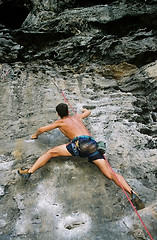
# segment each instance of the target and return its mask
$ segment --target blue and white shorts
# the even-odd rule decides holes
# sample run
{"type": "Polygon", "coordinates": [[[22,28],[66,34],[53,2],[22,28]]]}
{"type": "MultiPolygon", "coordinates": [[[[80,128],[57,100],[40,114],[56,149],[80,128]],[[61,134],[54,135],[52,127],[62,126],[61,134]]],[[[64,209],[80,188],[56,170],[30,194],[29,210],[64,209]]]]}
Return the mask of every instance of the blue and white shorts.
{"type": "Polygon", "coordinates": [[[103,155],[97,150],[97,143],[93,137],[85,135],[83,135],[81,136],[75,137],[74,139],[70,141],[71,142],[66,145],[67,150],[74,156],[79,156],[83,158],[84,158],[88,157],[88,161],[91,162],[98,159],[104,159],[103,155]]]}

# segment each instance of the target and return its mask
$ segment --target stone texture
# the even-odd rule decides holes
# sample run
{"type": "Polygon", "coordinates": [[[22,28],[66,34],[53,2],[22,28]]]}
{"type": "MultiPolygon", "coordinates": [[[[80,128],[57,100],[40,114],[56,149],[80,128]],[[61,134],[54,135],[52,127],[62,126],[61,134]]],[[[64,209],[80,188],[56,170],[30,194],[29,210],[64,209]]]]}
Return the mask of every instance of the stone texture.
{"type": "MultiPolygon", "coordinates": [[[[107,144],[106,156],[113,169],[123,175],[127,181],[139,194],[146,204],[146,208],[138,212],[155,240],[157,236],[156,185],[157,171],[156,167],[157,145],[157,113],[156,109],[157,103],[156,85],[157,79],[156,42],[156,1],[108,1],[80,1],[24,1],[30,12],[20,28],[9,29],[1,24],[1,37],[0,50],[2,51],[0,68],[1,84],[0,92],[1,100],[0,109],[1,113],[0,184],[0,239],[6,239],[21,240],[25,239],[66,240],[97,240],[112,239],[123,240],[150,239],[121,189],[104,177],[94,165],[88,163],[87,159],[63,157],[53,159],[45,166],[32,175],[29,181],[25,181],[18,176],[17,169],[22,166],[28,167],[32,165],[37,158],[46,151],[56,145],[65,143],[69,141],[57,130],[41,135],[37,140],[30,140],[30,136],[41,126],[50,123],[58,118],[55,111],[55,106],[59,103],[64,101],[62,94],[58,90],[54,82],[61,88],[75,110],[79,112],[83,106],[91,109],[92,115],[83,121],[96,140],[104,140],[107,144]]],[[[20,1],[11,1],[16,5],[20,1]]],[[[4,2],[0,0],[0,7],[4,2]]]]}

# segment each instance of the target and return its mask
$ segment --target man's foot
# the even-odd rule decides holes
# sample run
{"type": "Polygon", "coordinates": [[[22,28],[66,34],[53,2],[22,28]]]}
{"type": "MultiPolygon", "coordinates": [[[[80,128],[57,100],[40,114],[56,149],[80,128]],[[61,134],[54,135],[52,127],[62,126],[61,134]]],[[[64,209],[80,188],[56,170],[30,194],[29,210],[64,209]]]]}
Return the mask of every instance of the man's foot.
{"type": "Polygon", "coordinates": [[[140,199],[140,198],[135,192],[131,191],[131,194],[132,202],[136,208],[138,210],[143,209],[145,206],[144,202],[140,199]]]}
{"type": "Polygon", "coordinates": [[[26,180],[28,180],[30,177],[31,175],[32,174],[27,171],[30,169],[24,169],[22,168],[17,171],[20,176],[26,180]]]}

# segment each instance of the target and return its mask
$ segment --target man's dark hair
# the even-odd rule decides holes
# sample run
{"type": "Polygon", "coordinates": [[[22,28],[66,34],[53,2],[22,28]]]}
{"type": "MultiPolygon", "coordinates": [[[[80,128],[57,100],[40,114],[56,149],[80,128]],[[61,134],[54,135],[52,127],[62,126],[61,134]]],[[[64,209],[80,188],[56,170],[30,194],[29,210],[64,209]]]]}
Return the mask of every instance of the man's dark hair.
{"type": "Polygon", "coordinates": [[[68,105],[64,103],[61,103],[56,106],[56,110],[60,117],[62,118],[66,116],[68,116],[68,105]]]}

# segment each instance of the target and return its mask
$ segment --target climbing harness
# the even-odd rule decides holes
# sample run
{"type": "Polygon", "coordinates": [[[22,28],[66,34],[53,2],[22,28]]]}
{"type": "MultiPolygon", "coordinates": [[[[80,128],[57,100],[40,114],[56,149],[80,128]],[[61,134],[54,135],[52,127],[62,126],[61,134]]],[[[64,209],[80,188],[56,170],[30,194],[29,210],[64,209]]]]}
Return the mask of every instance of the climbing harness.
{"type": "MultiPolygon", "coordinates": [[[[100,141],[99,143],[98,141],[98,147],[100,152],[103,154],[104,158],[106,161],[109,167],[113,173],[119,184],[127,198],[131,205],[137,215],[143,226],[149,236],[151,240],[153,240],[153,238],[145,225],[142,219],[137,211],[128,195],[122,185],[120,181],[116,175],[114,171],[110,165],[104,153],[105,153],[106,144],[104,142],[100,141]]],[[[75,115],[76,113],[76,112],[71,105],[65,96],[65,95],[63,91],[56,83],[52,78],[52,80],[54,84],[57,88],[60,93],[61,91],[61,93],[63,96],[65,103],[67,103],[74,113],[75,115]]],[[[90,135],[91,137],[91,134],[90,135]]]]}

